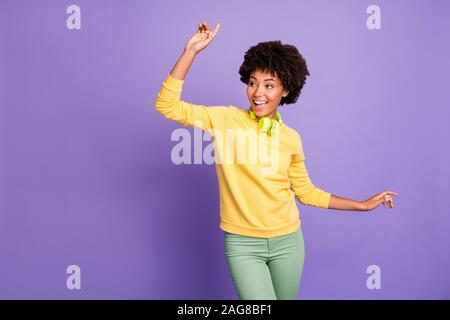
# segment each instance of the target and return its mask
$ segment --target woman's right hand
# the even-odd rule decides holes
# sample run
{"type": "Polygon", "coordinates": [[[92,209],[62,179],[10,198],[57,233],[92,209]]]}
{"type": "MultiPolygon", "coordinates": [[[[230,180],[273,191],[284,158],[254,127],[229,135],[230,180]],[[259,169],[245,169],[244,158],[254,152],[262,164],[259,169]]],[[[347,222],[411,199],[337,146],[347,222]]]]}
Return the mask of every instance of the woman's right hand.
{"type": "Polygon", "coordinates": [[[197,31],[188,42],[185,47],[185,50],[191,51],[196,54],[201,51],[211,43],[213,39],[214,39],[218,32],[220,27],[220,23],[217,23],[213,32],[210,29],[207,23],[203,21],[198,27],[197,31]]]}

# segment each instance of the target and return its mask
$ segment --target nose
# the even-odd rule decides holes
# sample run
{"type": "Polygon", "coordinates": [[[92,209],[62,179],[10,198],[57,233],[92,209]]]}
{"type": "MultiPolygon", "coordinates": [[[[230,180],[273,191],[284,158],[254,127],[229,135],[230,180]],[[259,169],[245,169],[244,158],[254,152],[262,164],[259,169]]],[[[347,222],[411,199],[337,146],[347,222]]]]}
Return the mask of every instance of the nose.
{"type": "Polygon", "coordinates": [[[256,98],[264,96],[263,95],[263,90],[264,90],[263,86],[258,86],[255,91],[254,95],[256,98]]]}

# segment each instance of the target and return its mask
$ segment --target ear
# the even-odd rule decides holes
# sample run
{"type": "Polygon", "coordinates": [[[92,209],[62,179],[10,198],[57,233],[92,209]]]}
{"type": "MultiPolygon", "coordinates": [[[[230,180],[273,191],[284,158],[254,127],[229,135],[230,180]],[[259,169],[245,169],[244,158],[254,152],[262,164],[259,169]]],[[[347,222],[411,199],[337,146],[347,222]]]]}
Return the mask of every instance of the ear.
{"type": "Polygon", "coordinates": [[[287,97],[287,96],[289,93],[289,91],[287,90],[283,90],[283,94],[282,95],[283,97],[287,97]]]}

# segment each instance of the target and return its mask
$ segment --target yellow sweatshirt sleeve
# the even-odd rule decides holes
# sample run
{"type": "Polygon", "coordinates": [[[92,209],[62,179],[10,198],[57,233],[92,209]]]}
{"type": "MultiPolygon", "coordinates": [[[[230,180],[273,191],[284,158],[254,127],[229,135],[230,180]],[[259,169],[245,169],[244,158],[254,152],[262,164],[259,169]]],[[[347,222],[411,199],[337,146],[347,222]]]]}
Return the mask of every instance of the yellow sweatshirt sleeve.
{"type": "Polygon", "coordinates": [[[211,131],[216,123],[224,120],[226,113],[230,111],[230,108],[225,106],[211,106],[197,105],[180,100],[181,93],[184,80],[177,79],[168,74],[159,91],[154,105],[157,111],[167,118],[186,126],[198,127],[206,131],[211,131]]]}
{"type": "Polygon", "coordinates": [[[291,184],[291,188],[294,192],[297,198],[302,204],[312,206],[323,208],[328,208],[331,195],[332,194],[314,186],[309,177],[305,164],[305,158],[300,138],[299,136],[299,153],[292,155],[291,162],[288,170],[288,174],[291,184]]]}

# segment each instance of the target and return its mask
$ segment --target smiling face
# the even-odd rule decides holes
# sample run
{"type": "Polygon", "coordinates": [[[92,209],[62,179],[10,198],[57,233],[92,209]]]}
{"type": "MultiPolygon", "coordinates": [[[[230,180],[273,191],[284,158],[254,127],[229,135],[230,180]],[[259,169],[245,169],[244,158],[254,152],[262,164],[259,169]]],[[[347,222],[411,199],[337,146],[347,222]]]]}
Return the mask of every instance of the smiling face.
{"type": "Polygon", "coordinates": [[[281,101],[282,97],[287,97],[288,91],[284,89],[280,79],[276,75],[271,75],[270,72],[265,72],[259,69],[255,69],[251,74],[247,87],[247,94],[253,110],[257,118],[268,117],[275,118],[277,108],[281,101]]]}

